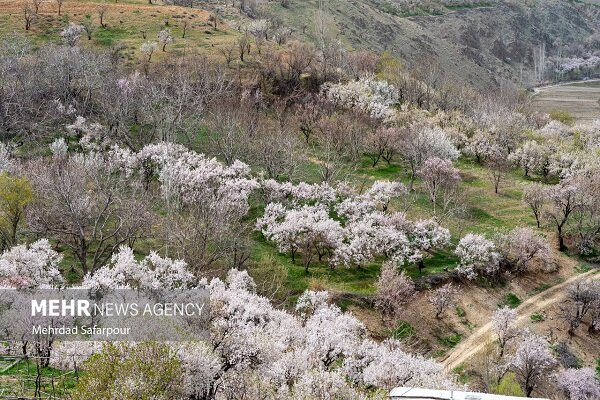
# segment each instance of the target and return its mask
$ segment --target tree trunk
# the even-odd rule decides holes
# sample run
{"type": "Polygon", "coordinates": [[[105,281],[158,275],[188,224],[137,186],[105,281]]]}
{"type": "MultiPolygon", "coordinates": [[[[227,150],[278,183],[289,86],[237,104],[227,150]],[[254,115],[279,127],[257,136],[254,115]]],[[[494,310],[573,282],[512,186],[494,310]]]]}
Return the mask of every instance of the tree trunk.
{"type": "Polygon", "coordinates": [[[564,236],[562,230],[562,226],[560,225],[557,226],[557,231],[559,243],[559,251],[566,251],[567,249],[567,248],[564,243],[564,236]]]}

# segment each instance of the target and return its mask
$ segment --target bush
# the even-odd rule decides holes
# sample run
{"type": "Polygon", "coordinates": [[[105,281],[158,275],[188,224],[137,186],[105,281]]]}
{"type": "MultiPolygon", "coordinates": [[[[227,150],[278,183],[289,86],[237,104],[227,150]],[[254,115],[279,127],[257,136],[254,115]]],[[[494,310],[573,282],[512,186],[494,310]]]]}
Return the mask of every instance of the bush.
{"type": "Polygon", "coordinates": [[[514,309],[518,307],[521,303],[521,301],[515,293],[509,292],[503,298],[502,302],[499,303],[499,307],[507,306],[514,309]]]}
{"type": "Polygon", "coordinates": [[[565,368],[581,368],[583,365],[582,361],[573,353],[566,342],[561,342],[551,348],[555,354],[557,359],[561,365],[565,368]]]}
{"type": "Polygon", "coordinates": [[[509,396],[524,397],[525,394],[521,387],[516,378],[516,373],[510,372],[505,375],[497,386],[493,391],[493,393],[501,395],[509,396]]]}
{"type": "Polygon", "coordinates": [[[458,377],[458,381],[462,384],[466,385],[467,384],[469,380],[469,376],[467,372],[466,367],[464,363],[462,363],[455,368],[451,371],[458,377]]]}
{"type": "Polygon", "coordinates": [[[83,365],[84,374],[80,379],[73,396],[73,400],[109,400],[117,398],[124,400],[175,400],[181,398],[181,364],[176,355],[166,344],[148,341],[137,344],[122,343],[118,344],[109,343],[104,346],[102,351],[91,356],[83,365]],[[143,384],[131,384],[142,381],[143,384]]]}
{"type": "Polygon", "coordinates": [[[555,110],[557,111],[552,111],[550,114],[550,119],[555,120],[567,125],[571,125],[573,124],[575,120],[573,116],[568,112],[567,111],[555,110]]]}
{"type": "Polygon", "coordinates": [[[440,338],[439,341],[442,345],[449,348],[453,348],[461,341],[462,337],[463,336],[459,333],[455,333],[455,334],[448,336],[440,338]]]}
{"type": "Polygon", "coordinates": [[[532,322],[541,322],[545,320],[545,316],[543,314],[539,313],[536,312],[530,316],[532,322]]]}

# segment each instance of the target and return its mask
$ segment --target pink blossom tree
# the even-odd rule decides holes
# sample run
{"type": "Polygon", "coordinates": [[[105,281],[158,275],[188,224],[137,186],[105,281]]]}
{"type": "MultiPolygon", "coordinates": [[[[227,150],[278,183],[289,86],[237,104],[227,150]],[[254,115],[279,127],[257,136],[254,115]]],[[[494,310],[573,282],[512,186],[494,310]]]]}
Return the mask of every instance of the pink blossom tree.
{"type": "Polygon", "coordinates": [[[341,241],[342,233],[341,225],[336,221],[330,218],[325,207],[319,204],[312,206],[306,205],[286,211],[282,206],[276,203],[272,203],[267,206],[264,216],[257,221],[257,228],[261,230],[265,237],[275,242],[281,252],[290,252],[294,262],[297,251],[301,253],[303,265],[307,274],[309,266],[315,255],[320,258],[336,249],[341,241]]]}
{"type": "Polygon", "coordinates": [[[457,270],[460,275],[470,280],[474,279],[481,275],[488,276],[495,276],[499,270],[499,255],[493,242],[480,235],[472,234],[468,234],[461,239],[454,253],[461,259],[457,270]]]}
{"type": "Polygon", "coordinates": [[[570,400],[591,400],[600,398],[600,381],[596,375],[595,371],[591,368],[583,368],[579,369],[568,369],[556,374],[556,381],[559,388],[570,400]]]}
{"type": "Polygon", "coordinates": [[[375,305],[382,311],[384,315],[395,319],[401,315],[405,305],[413,299],[416,293],[413,281],[406,275],[404,271],[400,271],[393,263],[385,262],[382,266],[380,275],[375,285],[376,286],[375,305]]]}
{"type": "Polygon", "coordinates": [[[515,372],[527,396],[531,397],[532,392],[546,379],[549,377],[551,372],[557,364],[549,349],[549,344],[543,337],[531,334],[524,337],[518,345],[516,352],[510,359],[508,365],[511,370],[515,372]]]}
{"type": "Polygon", "coordinates": [[[444,130],[438,127],[432,127],[425,125],[415,124],[403,131],[400,143],[399,153],[408,164],[411,172],[410,181],[411,181],[410,188],[412,191],[412,185],[416,177],[419,170],[426,160],[436,157],[442,159],[455,160],[460,154],[444,130]]]}
{"type": "Polygon", "coordinates": [[[432,291],[428,298],[429,303],[434,307],[435,313],[436,318],[440,319],[447,309],[453,305],[455,301],[458,291],[451,282],[441,287],[432,291]]]}
{"type": "Polygon", "coordinates": [[[500,234],[495,237],[495,243],[501,258],[501,264],[508,269],[518,272],[524,272],[531,268],[532,265],[537,262],[541,264],[545,267],[552,263],[552,251],[547,240],[539,234],[528,228],[524,227],[522,228],[516,228],[504,234],[500,234]]]}
{"type": "Polygon", "coordinates": [[[518,330],[516,329],[517,311],[508,307],[503,307],[496,310],[492,316],[492,328],[497,338],[500,351],[500,357],[503,358],[507,343],[518,335],[518,330]]]}
{"type": "Polygon", "coordinates": [[[430,200],[433,206],[433,212],[436,213],[436,208],[438,201],[438,197],[442,197],[442,204],[445,205],[450,198],[455,192],[458,184],[461,178],[458,169],[453,166],[450,160],[435,157],[426,160],[419,171],[419,175],[423,180],[425,186],[429,194],[430,200]]]}

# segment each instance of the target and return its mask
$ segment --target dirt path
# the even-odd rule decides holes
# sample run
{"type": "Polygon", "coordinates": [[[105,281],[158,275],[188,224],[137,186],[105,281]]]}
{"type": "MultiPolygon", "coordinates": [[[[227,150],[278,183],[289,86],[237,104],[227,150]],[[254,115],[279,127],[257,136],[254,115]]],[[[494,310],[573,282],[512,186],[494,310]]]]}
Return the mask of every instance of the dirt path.
{"type": "Polygon", "coordinates": [[[532,88],[533,92],[532,97],[534,97],[543,92],[547,90],[555,88],[564,86],[580,84],[584,84],[598,82],[600,81],[600,79],[590,79],[586,80],[581,80],[569,81],[543,86],[534,87],[532,88]]]}
{"type": "MultiPolygon", "coordinates": [[[[535,312],[546,308],[555,303],[563,298],[565,288],[578,279],[590,276],[597,272],[595,268],[583,274],[578,274],[538,294],[531,297],[525,301],[516,309],[518,313],[517,325],[521,325],[525,322],[529,321],[531,315],[535,312]]],[[[492,334],[492,323],[488,322],[477,330],[453,349],[442,363],[448,370],[452,370],[473,356],[484,348],[492,334]]]]}

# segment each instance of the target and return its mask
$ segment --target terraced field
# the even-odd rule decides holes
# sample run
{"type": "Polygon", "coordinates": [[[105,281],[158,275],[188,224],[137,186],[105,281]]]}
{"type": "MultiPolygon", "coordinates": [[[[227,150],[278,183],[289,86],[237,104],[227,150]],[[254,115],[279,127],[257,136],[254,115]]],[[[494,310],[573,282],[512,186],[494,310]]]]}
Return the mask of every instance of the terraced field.
{"type": "Polygon", "coordinates": [[[534,98],[534,108],[540,111],[548,113],[555,111],[567,111],[580,123],[589,124],[593,121],[600,118],[600,80],[590,80],[590,81],[556,85],[537,89],[534,98]]]}

